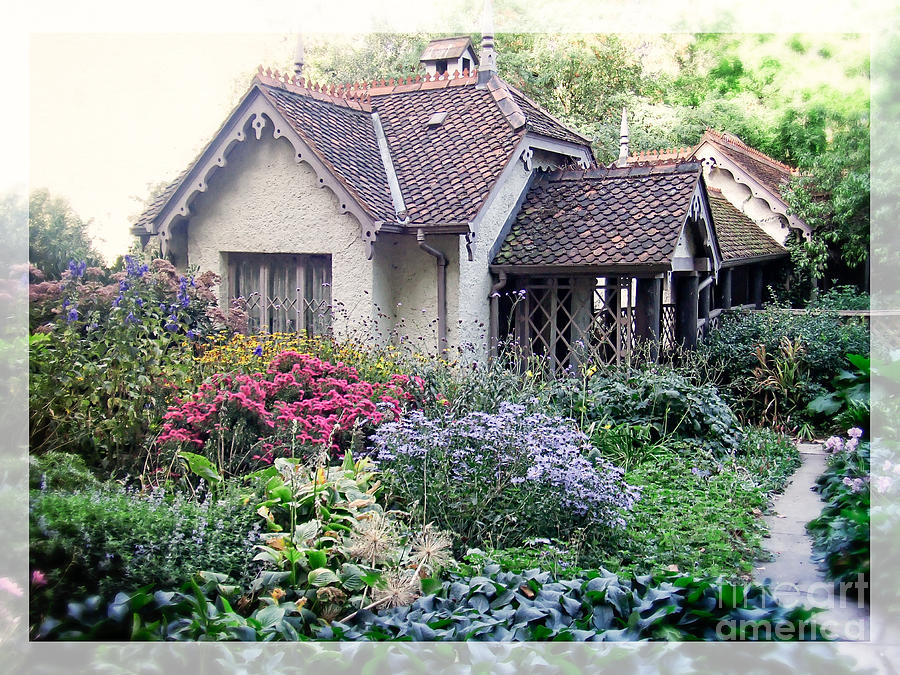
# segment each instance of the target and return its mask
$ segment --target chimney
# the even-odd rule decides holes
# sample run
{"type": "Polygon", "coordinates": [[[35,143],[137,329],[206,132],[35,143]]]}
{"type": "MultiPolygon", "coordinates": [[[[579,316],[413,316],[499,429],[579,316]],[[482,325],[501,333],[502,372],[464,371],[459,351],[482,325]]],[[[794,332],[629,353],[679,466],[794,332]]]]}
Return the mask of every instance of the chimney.
{"type": "Polygon", "coordinates": [[[620,145],[619,156],[615,166],[619,167],[623,167],[627,166],[629,153],[629,134],[626,110],[623,106],[620,133],[620,145]]]}
{"type": "Polygon", "coordinates": [[[482,22],[482,29],[481,52],[479,61],[478,78],[478,84],[484,84],[497,72],[496,61],[496,55],[494,50],[493,19],[492,0],[485,0],[482,22]]]}
{"type": "Polygon", "coordinates": [[[304,48],[302,35],[298,33],[294,61],[294,72],[297,77],[302,77],[302,74],[304,66],[304,48]]]}

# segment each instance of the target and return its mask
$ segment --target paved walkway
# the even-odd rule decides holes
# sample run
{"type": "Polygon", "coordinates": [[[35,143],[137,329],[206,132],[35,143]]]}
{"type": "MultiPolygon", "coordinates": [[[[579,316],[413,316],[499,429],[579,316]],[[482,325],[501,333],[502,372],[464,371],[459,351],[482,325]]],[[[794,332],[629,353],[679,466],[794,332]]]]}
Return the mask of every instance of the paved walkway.
{"type": "Polygon", "coordinates": [[[828,611],[816,614],[816,620],[831,631],[835,638],[845,640],[869,640],[869,616],[867,607],[859,607],[857,599],[851,596],[841,597],[841,588],[826,580],[812,559],[811,541],[806,533],[805,524],[820,514],[823,505],[817,493],[811,490],[817,478],[826,469],[826,454],[820,444],[799,444],[802,465],[793,476],[784,493],[774,500],[773,513],[764,517],[771,535],[763,544],[774,556],[774,562],[758,562],[754,575],[756,581],[763,582],[767,580],[776,598],[784,605],[802,604],[808,607],[821,607],[828,611]]]}

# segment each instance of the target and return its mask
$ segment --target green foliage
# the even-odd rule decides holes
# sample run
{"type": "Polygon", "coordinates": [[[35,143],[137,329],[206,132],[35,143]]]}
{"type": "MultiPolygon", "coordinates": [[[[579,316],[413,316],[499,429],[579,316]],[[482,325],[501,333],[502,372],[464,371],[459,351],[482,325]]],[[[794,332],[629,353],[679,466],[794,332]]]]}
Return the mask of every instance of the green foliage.
{"type": "Polygon", "coordinates": [[[838,285],[827,290],[819,294],[815,300],[809,303],[809,309],[838,310],[868,310],[870,307],[870,298],[868,294],[860,292],[856,287],[848,285],[838,285]]]}
{"type": "Polygon", "coordinates": [[[550,404],[563,413],[575,419],[584,429],[595,423],[593,430],[597,435],[603,425],[624,425],[649,427],[651,431],[647,442],[656,443],[667,437],[691,441],[723,453],[737,446],[738,439],[734,414],[712,385],[695,383],[671,367],[660,365],[647,365],[640,367],[605,368],[584,380],[573,379],[560,382],[547,391],[550,404]]]}
{"type": "Polygon", "coordinates": [[[146,585],[162,588],[178,587],[200,569],[218,569],[248,585],[254,574],[250,540],[259,528],[256,517],[243,503],[244,498],[235,487],[220,491],[215,500],[201,492],[195,499],[180,493],[159,490],[144,494],[112,484],[72,493],[45,491],[32,491],[30,502],[30,567],[46,574],[47,585],[32,595],[32,622],[46,611],[58,611],[70,597],[96,592],[107,597],[118,591],[130,592],[146,585]]]}
{"type": "Polygon", "coordinates": [[[464,562],[458,569],[460,574],[468,576],[476,576],[486,564],[497,564],[505,572],[520,573],[530,569],[539,569],[551,572],[554,578],[570,578],[582,575],[586,572],[578,566],[578,546],[566,541],[556,539],[534,538],[525,541],[521,546],[487,550],[469,549],[464,557],[464,562]]]}
{"type": "Polygon", "coordinates": [[[536,570],[515,574],[500,571],[499,565],[488,565],[478,577],[446,580],[435,594],[421,598],[411,606],[378,615],[361,613],[353,623],[333,623],[317,632],[320,639],[360,640],[547,641],[721,640],[823,639],[821,628],[811,620],[814,612],[798,606],[789,608],[780,605],[765,588],[757,585],[733,586],[714,579],[671,574],[622,578],[603,570],[589,573],[585,578],[555,581],[549,573],[536,570]]]}
{"type": "Polygon", "coordinates": [[[595,558],[581,560],[582,567],[600,565],[616,571],[645,573],[663,571],[672,565],[689,574],[737,576],[750,574],[754,560],[761,555],[760,541],[764,528],[759,516],[767,505],[766,495],[734,460],[723,462],[695,448],[682,447],[669,450],[652,461],[640,465],[626,475],[629,482],[641,488],[642,497],[635,507],[624,536],[618,538],[613,549],[594,551],[595,558]]]}
{"type": "MultiPolygon", "coordinates": [[[[795,145],[799,167],[803,173],[782,191],[793,212],[813,228],[818,239],[831,247],[832,255],[850,267],[857,267],[867,259],[869,254],[870,192],[869,166],[870,162],[868,112],[868,108],[854,115],[840,115],[828,111],[824,125],[828,137],[824,145],[820,140],[810,148],[795,145]]],[[[824,265],[813,266],[814,277],[821,278],[824,273],[824,265]]]]}
{"type": "Polygon", "coordinates": [[[92,245],[87,232],[87,222],[81,220],[65,199],[52,197],[46,189],[32,191],[29,201],[29,262],[42,270],[48,279],[60,279],[70,260],[86,260],[90,266],[101,264],[101,258],[92,245]]]}
{"type": "Polygon", "coordinates": [[[858,582],[861,576],[867,582],[870,572],[870,447],[868,442],[859,443],[854,449],[850,444],[857,439],[852,438],[829,458],[827,470],[817,479],[817,488],[825,505],[818,517],[807,524],[807,528],[812,538],[814,551],[830,579],[839,582],[858,582]]]}
{"type": "Polygon", "coordinates": [[[757,398],[757,379],[753,372],[760,364],[756,349],[762,344],[766,354],[778,354],[782,340],[786,339],[803,350],[799,363],[806,375],[799,379],[797,393],[802,390],[804,396],[796,398],[795,405],[798,411],[827,389],[835,373],[842,369],[846,353],[853,353],[865,355],[869,353],[869,330],[865,323],[851,319],[844,321],[832,313],[817,310],[795,313],[783,311],[776,307],[771,307],[763,311],[753,312],[731,312],[721,316],[719,326],[701,345],[700,350],[720,372],[720,387],[728,399],[735,402],[743,417],[751,422],[758,419],[761,411],[757,398]]]}
{"type": "Polygon", "coordinates": [[[232,606],[238,591],[223,575],[203,572],[177,592],[141,590],[117,594],[112,603],[104,603],[98,595],[68,605],[66,615],[45,621],[33,636],[40,640],[299,641],[313,636],[319,640],[490,641],[781,640],[826,640],[821,627],[812,619],[816,610],[780,605],[764,586],[726,584],[717,579],[672,574],[621,579],[605,571],[590,573],[583,578],[554,582],[549,573],[532,570],[519,574],[503,573],[497,565],[487,565],[479,577],[453,577],[409,607],[402,607],[379,614],[361,610],[353,620],[320,623],[302,604],[267,598],[263,606],[246,616],[232,606]]]}
{"type": "Polygon", "coordinates": [[[768,428],[756,427],[748,427],[743,430],[741,442],[733,460],[733,466],[768,497],[783,491],[788,481],[801,464],[798,448],[790,438],[768,428]]]}
{"type": "Polygon", "coordinates": [[[68,453],[58,452],[49,452],[41,456],[29,456],[29,484],[31,489],[41,489],[66,492],[96,487],[99,483],[80,456],[68,453]]]}
{"type": "Polygon", "coordinates": [[[856,354],[848,354],[847,359],[853,367],[853,371],[842,369],[832,380],[833,391],[820,395],[809,403],[808,408],[811,413],[834,419],[835,428],[860,427],[870,429],[870,382],[871,370],[869,358],[856,354]]]}

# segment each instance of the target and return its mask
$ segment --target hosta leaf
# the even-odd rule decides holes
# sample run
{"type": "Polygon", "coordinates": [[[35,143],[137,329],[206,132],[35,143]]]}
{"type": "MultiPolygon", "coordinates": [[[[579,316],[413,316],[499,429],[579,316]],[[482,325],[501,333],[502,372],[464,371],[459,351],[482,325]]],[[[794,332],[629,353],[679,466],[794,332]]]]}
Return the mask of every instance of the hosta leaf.
{"type": "Polygon", "coordinates": [[[271,605],[260,610],[253,615],[263,626],[271,626],[280,621],[284,617],[285,609],[277,605],[271,605]]]}
{"type": "Polygon", "coordinates": [[[316,550],[307,550],[306,554],[309,564],[310,569],[313,570],[325,567],[327,562],[327,556],[324,551],[316,550]]]}
{"type": "Polygon", "coordinates": [[[339,577],[331,570],[326,568],[318,568],[310,571],[307,578],[309,584],[318,587],[323,587],[333,583],[339,583],[340,581],[339,577]]]}
{"type": "Polygon", "coordinates": [[[190,471],[195,474],[211,483],[219,483],[223,480],[216,470],[214,465],[210,460],[203,456],[185,451],[180,451],[179,456],[184,459],[190,471]]]}
{"type": "MultiPolygon", "coordinates": [[[[358,567],[350,563],[343,563],[339,577],[342,585],[345,589],[352,591],[359,590],[365,586],[362,570],[358,567]]],[[[426,593],[429,591],[422,591],[426,593]]]]}

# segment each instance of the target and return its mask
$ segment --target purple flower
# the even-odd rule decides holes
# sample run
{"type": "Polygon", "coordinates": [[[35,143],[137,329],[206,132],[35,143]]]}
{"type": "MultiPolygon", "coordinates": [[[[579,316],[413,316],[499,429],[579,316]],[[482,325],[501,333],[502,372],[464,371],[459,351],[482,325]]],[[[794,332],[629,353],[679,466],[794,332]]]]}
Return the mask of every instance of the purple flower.
{"type": "Polygon", "coordinates": [[[138,323],[139,321],[132,312],[129,312],[125,320],[126,323],[138,323]]]}
{"type": "Polygon", "coordinates": [[[858,427],[853,427],[847,431],[847,435],[851,438],[855,439],[859,439],[863,434],[863,430],[858,427]]]}
{"type": "Polygon", "coordinates": [[[256,347],[253,351],[253,355],[260,357],[263,355],[263,349],[261,345],[256,347]]]}
{"type": "Polygon", "coordinates": [[[71,323],[79,319],[79,314],[76,307],[73,306],[69,311],[67,315],[67,322],[71,323]]]}
{"type": "Polygon", "coordinates": [[[843,448],[843,438],[836,436],[832,436],[826,440],[824,444],[824,448],[828,451],[833,453],[840,452],[843,448]]]}

